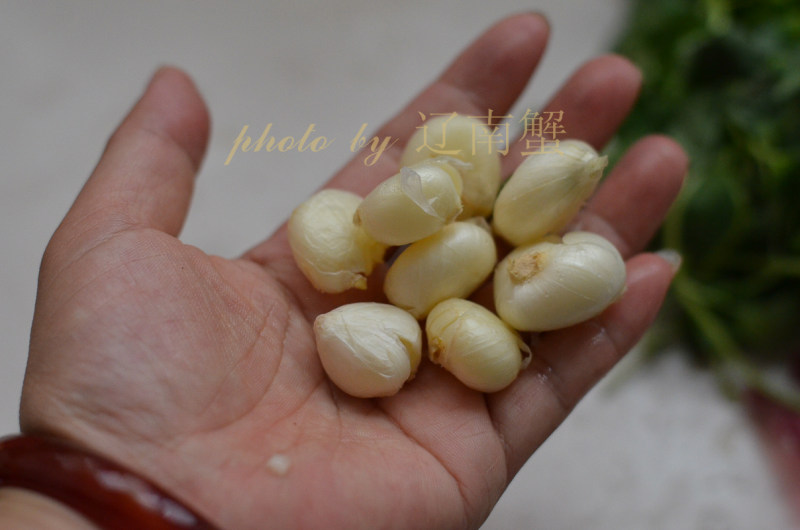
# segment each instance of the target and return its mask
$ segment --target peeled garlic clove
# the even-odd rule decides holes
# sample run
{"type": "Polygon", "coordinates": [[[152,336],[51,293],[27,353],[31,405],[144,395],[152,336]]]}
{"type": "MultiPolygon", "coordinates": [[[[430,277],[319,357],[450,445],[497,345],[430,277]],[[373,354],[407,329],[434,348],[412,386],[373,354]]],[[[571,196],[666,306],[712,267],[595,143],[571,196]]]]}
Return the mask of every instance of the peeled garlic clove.
{"type": "Polygon", "coordinates": [[[518,374],[530,361],[530,349],[515,331],[486,308],[473,302],[461,299],[449,299],[438,304],[431,311],[426,320],[426,331],[430,359],[445,368],[469,388],[483,392],[494,392],[504,388],[514,381],[518,374]]]}
{"type": "Polygon", "coordinates": [[[353,223],[353,216],[362,199],[358,195],[341,190],[327,189],[317,193],[295,209],[288,222],[288,239],[296,263],[308,280],[320,291],[330,293],[342,292],[351,288],[366,289],[367,279],[375,264],[382,262],[386,246],[373,240],[362,229],[353,223]]]}
{"type": "Polygon", "coordinates": [[[561,153],[552,152],[530,155],[520,165],[500,191],[494,206],[493,225],[495,232],[517,247],[535,241],[549,233],[558,232],[566,226],[593,192],[607,164],[607,156],[600,157],[590,145],[578,140],[565,140],[558,143],[561,153]]]}
{"type": "Polygon", "coordinates": [[[324,370],[333,383],[343,391],[355,397],[369,398],[393,395],[415,374],[421,359],[422,331],[416,319],[403,310],[387,304],[365,302],[344,305],[315,318],[314,330],[318,352],[324,370]]]}
{"type": "Polygon", "coordinates": [[[477,223],[469,222],[457,222],[447,225],[438,232],[407,247],[397,258],[388,270],[384,280],[384,292],[391,303],[410,312],[415,318],[423,318],[438,303],[449,298],[467,297],[491,274],[497,259],[495,244],[491,234],[477,223]]]}
{"type": "Polygon", "coordinates": [[[437,116],[425,122],[410,139],[401,158],[401,165],[406,166],[414,164],[426,159],[442,156],[456,160],[451,162],[460,172],[463,183],[463,190],[461,194],[463,210],[458,219],[464,219],[476,216],[488,216],[491,212],[500,184],[500,157],[498,145],[490,145],[492,131],[487,125],[478,119],[460,115],[451,116],[437,116]]]}
{"type": "Polygon", "coordinates": [[[458,216],[462,209],[460,197],[462,183],[460,175],[451,165],[439,160],[431,160],[408,167],[403,167],[400,172],[380,184],[364,198],[356,212],[354,221],[359,225],[374,239],[388,245],[405,245],[431,235],[458,216]]]}
{"type": "Polygon", "coordinates": [[[564,235],[560,242],[555,238],[519,248],[510,253],[496,268],[494,278],[494,297],[497,314],[513,328],[523,331],[546,331],[570,326],[594,317],[621,296],[625,288],[626,274],[625,263],[614,245],[600,236],[589,232],[572,232],[564,235]]]}

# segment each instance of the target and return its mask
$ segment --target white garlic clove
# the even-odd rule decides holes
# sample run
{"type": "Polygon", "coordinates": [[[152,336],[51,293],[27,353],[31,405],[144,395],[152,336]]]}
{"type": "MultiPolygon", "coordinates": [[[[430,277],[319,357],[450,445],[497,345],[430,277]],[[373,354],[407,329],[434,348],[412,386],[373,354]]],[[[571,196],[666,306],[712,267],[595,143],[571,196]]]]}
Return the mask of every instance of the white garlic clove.
{"type": "Polygon", "coordinates": [[[465,219],[475,216],[488,216],[491,212],[500,184],[500,147],[492,143],[493,138],[491,129],[483,122],[475,118],[461,115],[436,117],[424,122],[410,139],[401,158],[401,165],[408,166],[430,158],[444,156],[445,160],[452,159],[451,164],[460,172],[463,183],[463,190],[461,194],[463,210],[458,219],[465,219]]]}
{"type": "Polygon", "coordinates": [[[518,334],[492,312],[473,302],[461,299],[450,299],[440,303],[431,310],[426,321],[426,332],[430,360],[442,366],[468,387],[483,392],[496,392],[506,387],[515,380],[519,373],[530,361],[530,348],[523,342],[518,334]]]}
{"type": "Polygon", "coordinates": [[[561,242],[554,238],[516,249],[497,265],[494,276],[494,297],[497,314],[513,328],[523,331],[545,331],[567,327],[589,319],[599,314],[622,295],[625,287],[626,275],[625,263],[614,245],[599,235],[587,232],[572,232],[564,235],[561,242]]]}
{"type": "Polygon", "coordinates": [[[415,374],[421,359],[422,331],[416,319],[403,310],[388,304],[365,302],[344,305],[316,318],[314,324],[315,339],[322,366],[333,383],[343,391],[355,397],[367,398],[393,395],[415,374]]]}
{"type": "Polygon", "coordinates": [[[600,157],[590,145],[578,140],[564,140],[559,143],[559,151],[530,155],[524,160],[502,188],[495,203],[492,223],[496,233],[515,246],[520,246],[537,240],[549,233],[555,233],[563,229],[575,215],[596,187],[607,164],[607,156],[600,157]]]}
{"type": "Polygon", "coordinates": [[[297,265],[314,287],[323,292],[338,293],[351,288],[366,289],[368,276],[377,263],[381,263],[387,247],[369,237],[364,230],[353,223],[353,216],[362,199],[358,195],[341,190],[327,189],[315,194],[295,209],[288,222],[288,240],[297,265]]]}
{"type": "Polygon", "coordinates": [[[492,235],[477,223],[459,221],[445,226],[438,232],[407,247],[396,259],[389,269],[384,280],[384,292],[391,303],[410,312],[416,318],[424,318],[434,305],[449,298],[463,298],[468,296],[489,277],[497,261],[496,247],[492,235]]]}
{"type": "Polygon", "coordinates": [[[400,172],[381,183],[364,198],[357,210],[354,220],[360,226],[374,239],[388,245],[405,245],[433,234],[446,224],[453,221],[462,210],[460,195],[462,188],[462,182],[458,171],[449,164],[440,160],[430,160],[407,167],[403,167],[400,172]]]}

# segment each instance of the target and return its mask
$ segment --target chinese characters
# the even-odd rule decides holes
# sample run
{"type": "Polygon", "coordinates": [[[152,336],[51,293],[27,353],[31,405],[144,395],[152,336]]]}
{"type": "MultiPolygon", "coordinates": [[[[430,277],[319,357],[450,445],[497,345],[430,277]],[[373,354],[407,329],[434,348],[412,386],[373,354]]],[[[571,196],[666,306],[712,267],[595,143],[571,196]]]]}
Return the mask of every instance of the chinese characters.
{"type": "MultiPolygon", "coordinates": [[[[553,111],[535,112],[528,108],[519,122],[522,126],[522,132],[517,142],[524,142],[520,153],[524,156],[553,152],[559,152],[559,137],[565,135],[567,131],[562,123],[564,111],[553,111]]],[[[486,116],[468,116],[489,127],[473,126],[471,143],[473,155],[482,150],[488,153],[496,152],[507,156],[511,142],[510,136],[511,132],[510,123],[514,115],[494,115],[490,109],[486,116]]],[[[424,123],[417,128],[422,130],[422,142],[417,151],[427,150],[435,156],[458,156],[460,150],[448,149],[447,127],[452,118],[456,117],[458,113],[432,113],[426,115],[420,111],[419,115],[424,123]],[[437,137],[441,141],[433,143],[429,141],[427,119],[430,117],[446,117],[436,123],[442,130],[430,135],[437,137]]]]}

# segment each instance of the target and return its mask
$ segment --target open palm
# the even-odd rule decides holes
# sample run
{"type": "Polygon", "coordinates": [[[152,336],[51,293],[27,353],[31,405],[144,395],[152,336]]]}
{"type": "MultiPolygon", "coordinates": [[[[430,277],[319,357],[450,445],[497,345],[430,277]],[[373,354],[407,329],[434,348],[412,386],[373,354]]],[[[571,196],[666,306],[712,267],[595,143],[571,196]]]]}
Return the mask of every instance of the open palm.
{"type": "MultiPolygon", "coordinates": [[[[537,340],[534,363],[507,390],[490,396],[469,390],[429,362],[396,397],[368,400],[352,399],[328,383],[317,358],[311,327],[315,316],[347,301],[380,299],[380,270],[367,291],[334,296],[316,293],[294,265],[283,229],[236,261],[210,256],[177,240],[208,134],[208,112],[189,79],[176,69],[160,69],[142,97],[112,137],[99,164],[52,239],[43,260],[21,411],[22,430],[63,436],[128,465],[168,489],[224,528],[467,528],[479,526],[519,468],[592,385],[636,342],[654,317],[674,270],[668,262],[653,254],[639,254],[679,189],[687,162],[680,148],[662,136],[644,139],[627,153],[576,222],[584,229],[597,231],[613,241],[628,260],[628,286],[624,298],[596,319],[565,330],[542,334],[537,340]],[[284,474],[269,462],[274,455],[282,455],[290,465],[284,474]]],[[[475,42],[442,75],[377,134],[402,139],[371,168],[358,157],[335,176],[328,185],[362,194],[396,171],[403,141],[413,133],[420,113],[504,114],[522,91],[546,44],[548,29],[542,17],[521,14],[496,24],[475,42]]],[[[546,108],[562,111],[568,134],[601,148],[632,106],[640,81],[637,71],[621,57],[605,56],[588,63],[571,78],[546,108]]],[[[522,160],[519,152],[505,159],[506,174],[522,160]]]]}

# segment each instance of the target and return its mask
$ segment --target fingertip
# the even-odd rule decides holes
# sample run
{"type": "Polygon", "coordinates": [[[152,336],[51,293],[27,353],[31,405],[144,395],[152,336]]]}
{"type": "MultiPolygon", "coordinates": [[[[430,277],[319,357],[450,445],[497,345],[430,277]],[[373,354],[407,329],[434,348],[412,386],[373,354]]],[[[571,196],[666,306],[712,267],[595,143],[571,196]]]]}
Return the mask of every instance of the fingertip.
{"type": "Polygon", "coordinates": [[[522,66],[527,67],[524,71],[524,79],[527,80],[533,73],[541,59],[547,46],[550,34],[550,26],[548,20],[541,14],[537,12],[527,12],[511,16],[501,21],[491,31],[496,37],[495,49],[499,51],[499,58],[494,61],[497,75],[506,76],[516,74],[520,74],[514,71],[522,66]]]}
{"type": "Polygon", "coordinates": [[[616,53],[607,53],[598,57],[596,61],[601,62],[609,71],[613,71],[618,75],[624,75],[631,81],[640,84],[643,77],[641,71],[634,63],[624,56],[616,53]]]}
{"type": "Polygon", "coordinates": [[[144,112],[140,115],[149,129],[161,131],[170,137],[188,154],[195,169],[199,168],[205,152],[210,132],[210,113],[204,99],[192,78],[180,68],[170,65],[162,65],[153,73],[142,97],[141,101],[150,112],[144,112]]]}
{"type": "Polygon", "coordinates": [[[600,318],[605,328],[620,352],[626,352],[638,342],[657,316],[675,273],[676,269],[668,259],[653,253],[636,255],[627,262],[627,276],[626,289],[621,299],[607,308],[600,318]]]}
{"type": "Polygon", "coordinates": [[[664,168],[661,173],[663,180],[662,187],[665,191],[664,197],[670,199],[665,208],[665,216],[669,207],[679,195],[685,183],[689,170],[691,162],[687,152],[677,141],[666,135],[657,134],[649,136],[642,140],[650,151],[654,159],[653,164],[657,164],[664,168]]]}
{"type": "Polygon", "coordinates": [[[657,133],[650,134],[640,139],[635,145],[642,146],[647,150],[653,153],[654,156],[658,156],[666,160],[676,161],[685,170],[687,169],[689,162],[688,156],[684,148],[673,138],[664,134],[657,133]]]}
{"type": "Polygon", "coordinates": [[[196,90],[196,88],[193,80],[189,74],[179,67],[171,64],[163,64],[158,66],[152,75],[148,83],[148,88],[157,86],[161,83],[180,83],[187,87],[196,90]]]}
{"type": "Polygon", "coordinates": [[[549,24],[541,14],[527,12],[512,15],[498,21],[482,34],[445,72],[441,78],[449,84],[458,87],[471,96],[473,104],[476,110],[484,111],[488,102],[489,108],[496,111],[510,107],[529,80],[541,59],[549,38],[549,24]],[[503,84],[499,85],[498,80],[502,80],[503,84]],[[507,88],[499,90],[503,85],[507,88]]]}
{"type": "Polygon", "coordinates": [[[690,163],[689,157],[685,149],[674,139],[666,135],[660,134],[652,134],[641,140],[641,143],[652,153],[654,157],[658,157],[663,162],[671,164],[674,169],[675,174],[679,174],[682,176],[681,181],[688,171],[690,163]]]}
{"type": "Polygon", "coordinates": [[[614,53],[598,56],[584,65],[585,73],[595,85],[610,86],[612,93],[617,93],[617,99],[628,105],[625,116],[637,99],[642,86],[643,74],[637,66],[625,57],[614,53]]]}
{"type": "Polygon", "coordinates": [[[153,86],[165,77],[174,76],[188,78],[188,74],[178,67],[170,64],[161,64],[156,69],[151,76],[147,84],[147,88],[153,86]]]}
{"type": "Polygon", "coordinates": [[[520,36],[529,38],[533,43],[542,44],[546,42],[550,32],[550,24],[545,14],[539,11],[526,11],[510,15],[496,22],[486,33],[491,33],[497,31],[508,36],[520,36]]]}
{"type": "Polygon", "coordinates": [[[687,174],[688,158],[681,146],[671,138],[661,135],[652,135],[641,139],[632,145],[619,161],[589,202],[586,208],[580,215],[576,225],[599,231],[614,241],[625,257],[643,249],[659,228],[673,203],[680,192],[687,174]]]}
{"type": "Polygon", "coordinates": [[[623,157],[618,166],[620,173],[631,182],[640,182],[643,195],[638,200],[647,201],[655,213],[659,213],[661,218],[665,215],[679,193],[685,180],[689,166],[689,159],[687,153],[680,144],[670,137],[662,134],[653,134],[638,140],[623,157]]]}
{"type": "Polygon", "coordinates": [[[550,24],[548,19],[540,12],[528,12],[516,16],[513,20],[515,27],[512,28],[518,40],[517,46],[522,49],[532,53],[536,58],[536,65],[545,52],[550,36],[550,24]]]}
{"type": "Polygon", "coordinates": [[[610,139],[631,110],[638,96],[642,81],[642,74],[636,66],[624,57],[614,54],[606,54],[590,60],[577,69],[546,106],[548,111],[563,111],[563,127],[569,137],[584,140],[599,150],[610,139]]]}
{"type": "Polygon", "coordinates": [[[551,26],[550,20],[546,13],[542,11],[537,11],[536,10],[523,13],[523,15],[527,15],[536,18],[541,22],[545,24],[548,32],[551,26]]]}
{"type": "Polygon", "coordinates": [[[643,75],[641,71],[635,64],[625,57],[621,55],[613,53],[608,53],[596,57],[585,63],[581,68],[585,75],[590,75],[595,82],[609,82],[614,83],[621,88],[623,87],[637,95],[641,87],[643,80],[643,75]]]}
{"type": "Polygon", "coordinates": [[[537,43],[546,43],[549,36],[551,26],[548,18],[542,11],[528,11],[515,14],[505,19],[506,23],[520,26],[517,31],[521,34],[526,33],[537,43]]]}

